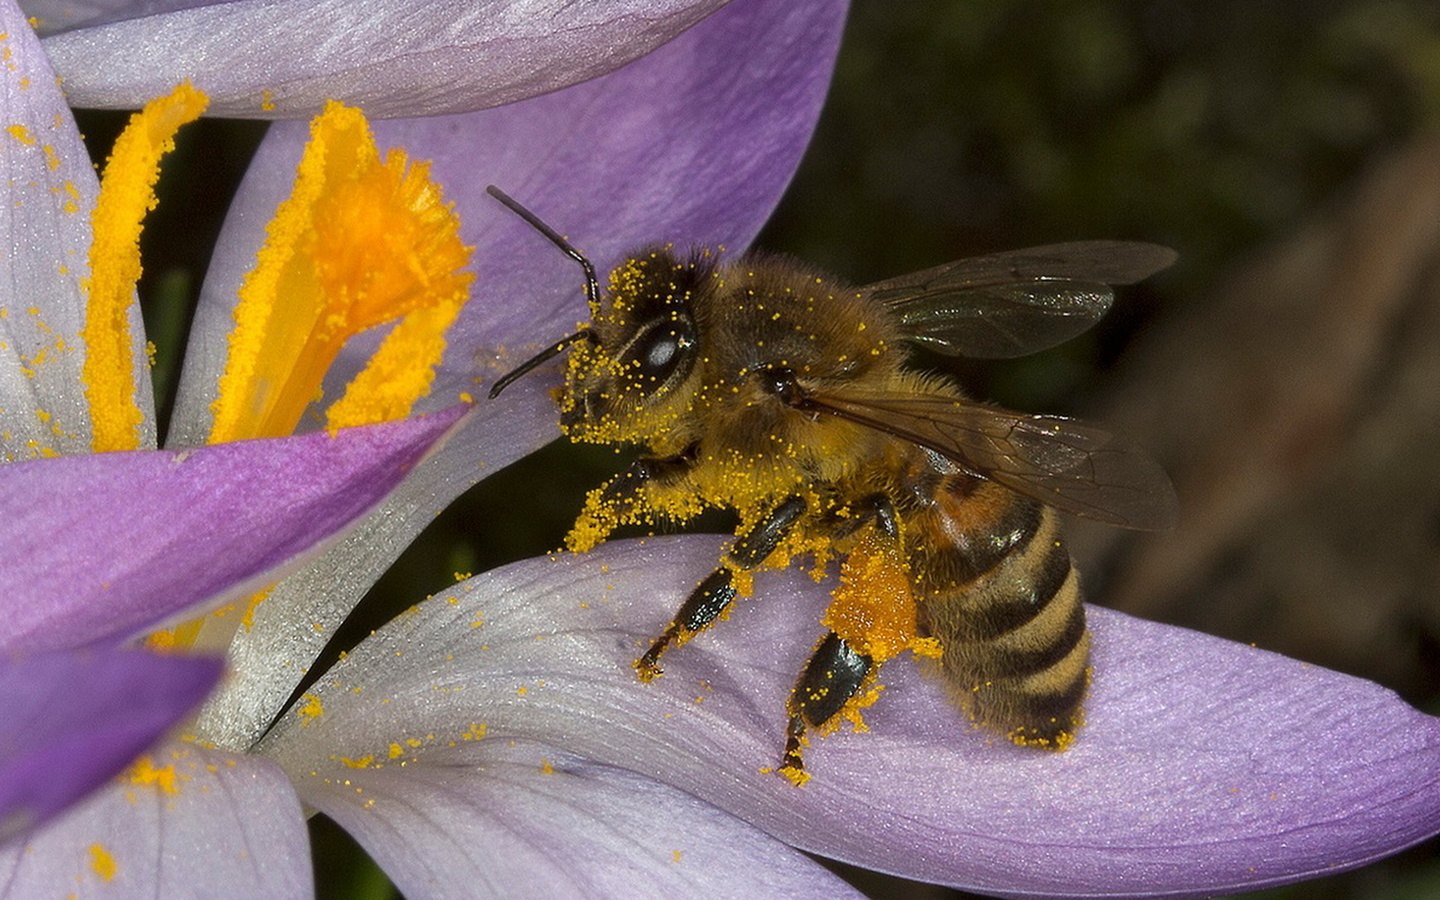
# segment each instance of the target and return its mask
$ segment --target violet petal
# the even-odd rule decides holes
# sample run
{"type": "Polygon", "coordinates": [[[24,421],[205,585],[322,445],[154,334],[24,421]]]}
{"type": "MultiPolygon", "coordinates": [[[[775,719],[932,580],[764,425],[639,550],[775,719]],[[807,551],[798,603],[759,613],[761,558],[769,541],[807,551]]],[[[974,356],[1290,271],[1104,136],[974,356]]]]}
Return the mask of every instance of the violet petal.
{"type": "Polygon", "coordinates": [[[0,661],[0,709],[5,711],[0,730],[0,844],[49,818],[113,776],[192,710],[218,680],[222,667],[219,660],[97,647],[0,661]]]}
{"type": "Polygon", "coordinates": [[[1420,713],[1374,684],[1237,644],[1091,607],[1095,676],[1084,729],[1072,749],[1059,755],[1015,747],[998,735],[973,728],[908,657],[882,670],[883,695],[865,715],[869,733],[841,732],[815,741],[805,756],[814,780],[800,789],[772,773],[783,745],[785,697],[818,636],[825,592],[797,572],[758,576],[755,602],[740,602],[728,620],[667,655],[664,678],[640,685],[630,665],[718,556],[718,540],[681,538],[610,544],[589,555],[528,560],[481,576],[430,600],[361,644],[314,688],[327,715],[303,730],[289,716],[276,726],[266,750],[293,772],[315,747],[379,748],[397,735],[424,735],[426,751],[483,764],[487,741],[532,740],[655,778],[710,802],[803,849],[910,878],[989,892],[1091,895],[1224,892],[1259,887],[1359,866],[1440,831],[1440,720],[1420,713]],[[486,741],[462,740],[477,723],[485,725],[486,741]]]}
{"type": "Polygon", "coordinates": [[[72,104],[79,107],[134,108],[188,78],[211,97],[210,114],[259,118],[309,118],[331,98],[364,108],[371,117],[419,116],[462,112],[510,103],[590,79],[620,67],[669,40],[719,7],[724,0],[631,0],[578,4],[556,0],[408,0],[230,0],[211,2],[172,0],[138,5],[132,18],[94,21],[47,37],[44,45],[62,76],[72,104]]]}
{"type": "Polygon", "coordinates": [[[373,506],[397,485],[458,420],[464,406],[430,416],[369,427],[283,439],[237,442],[177,452],[147,451],[63,457],[0,466],[0,541],[7,558],[0,572],[0,649],[47,650],[130,636],[203,601],[219,602],[257,589],[373,506]]]}

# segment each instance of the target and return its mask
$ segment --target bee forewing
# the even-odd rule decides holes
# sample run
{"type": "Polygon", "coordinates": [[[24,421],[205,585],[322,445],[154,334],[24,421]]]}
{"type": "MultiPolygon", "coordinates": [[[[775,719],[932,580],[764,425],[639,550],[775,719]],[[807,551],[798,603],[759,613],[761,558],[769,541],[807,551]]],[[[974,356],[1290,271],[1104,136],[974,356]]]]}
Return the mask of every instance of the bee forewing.
{"type": "Polygon", "coordinates": [[[906,337],[938,352],[982,358],[1008,358],[1044,350],[1084,332],[1107,312],[1114,298],[1110,285],[1133,283],[1171,264],[1177,255],[1167,248],[1140,242],[1090,241],[1045,246],[970,258],[866,286],[860,292],[892,308],[906,337]]]}
{"type": "Polygon", "coordinates": [[[1143,530],[1165,530],[1174,524],[1178,506],[1172,485],[1162,468],[1144,452],[1102,430],[1068,418],[1018,413],[941,395],[859,391],[826,391],[807,394],[807,400],[816,408],[912,442],[947,457],[968,470],[1063,511],[1121,527],[1143,530]]]}

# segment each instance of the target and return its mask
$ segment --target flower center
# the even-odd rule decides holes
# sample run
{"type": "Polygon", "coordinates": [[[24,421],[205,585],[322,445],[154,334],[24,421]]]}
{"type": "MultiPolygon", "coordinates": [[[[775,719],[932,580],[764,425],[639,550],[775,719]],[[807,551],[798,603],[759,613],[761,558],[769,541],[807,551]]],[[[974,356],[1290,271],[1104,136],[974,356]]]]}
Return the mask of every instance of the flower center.
{"type": "Polygon", "coordinates": [[[443,335],[467,297],[472,274],[462,271],[471,251],[459,240],[459,220],[428,176],[428,164],[410,163],[404,153],[393,149],[381,160],[362,113],[333,102],[314,122],[291,196],[279,206],[255,265],[240,289],[228,354],[215,402],[210,442],[292,434],[308,406],[321,398],[323,378],[347,341],[362,331],[394,323],[367,365],[326,412],[326,426],[332,429],[403,417],[428,390],[445,347],[443,335]]]}
{"type": "MultiPolygon", "coordinates": [[[[331,430],[405,417],[428,391],[445,348],[444,334],[467,298],[472,275],[463,270],[472,251],[459,240],[459,219],[429,176],[428,164],[410,162],[404,153],[394,149],[381,159],[362,112],[333,102],[313,122],[291,195],[278,207],[256,261],[240,288],[208,438],[209,443],[293,434],[307,408],[322,397],[322,382],[346,342],[364,331],[389,324],[389,331],[361,370],[325,412],[325,425],[331,430]]],[[[232,603],[203,617],[149,637],[152,647],[225,646],[237,627],[246,627],[268,591],[252,596],[243,617],[232,603]]]]}

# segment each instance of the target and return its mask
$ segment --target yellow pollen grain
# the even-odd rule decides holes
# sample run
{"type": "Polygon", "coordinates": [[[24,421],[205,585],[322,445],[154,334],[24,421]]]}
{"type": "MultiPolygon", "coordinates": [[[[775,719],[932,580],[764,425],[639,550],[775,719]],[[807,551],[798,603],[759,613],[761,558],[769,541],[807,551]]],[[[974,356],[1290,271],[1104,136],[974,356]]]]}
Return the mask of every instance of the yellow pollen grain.
{"type": "Polygon", "coordinates": [[[102,843],[92,843],[88,849],[90,870],[104,882],[111,882],[117,874],[118,866],[113,856],[102,843]]]}
{"type": "Polygon", "coordinates": [[[427,394],[446,343],[443,336],[468,296],[471,274],[463,271],[471,251],[459,239],[459,219],[429,176],[429,167],[392,150],[382,160],[361,111],[332,102],[314,121],[291,194],[268,226],[266,240],[240,289],[228,353],[213,411],[212,441],[292,434],[307,406],[321,398],[322,381],[344,344],[356,334],[384,325],[391,326],[375,353],[325,415],[330,430],[407,416],[415,401],[427,394]]]}
{"type": "Polygon", "coordinates": [[[93,424],[92,449],[96,452],[137,449],[143,415],[137,402],[132,340],[129,325],[135,286],[141,272],[139,241],[145,215],[157,204],[154,192],[161,158],[173,148],[175,132],[203,112],[208,102],[206,95],[184,82],[168,95],[150,102],[134,116],[116,141],[102,176],[98,198],[91,217],[92,241],[89,252],[90,276],[85,285],[87,308],[81,334],[86,347],[82,373],[86,401],[93,424]]]}
{"type": "Polygon", "coordinates": [[[318,696],[312,693],[306,693],[295,711],[300,718],[302,725],[307,725],[322,716],[324,711],[322,702],[318,696]]]}
{"type": "Polygon", "coordinates": [[[474,741],[483,739],[486,735],[489,727],[484,723],[472,723],[467,731],[460,736],[463,741],[474,741]]]}
{"type": "Polygon", "coordinates": [[[6,128],[7,133],[18,142],[26,146],[34,146],[37,142],[32,132],[25,126],[21,124],[12,124],[6,128]]]}
{"type": "Polygon", "coordinates": [[[393,742],[389,745],[388,752],[389,759],[397,759],[401,757],[405,754],[405,749],[399,742],[393,742]]]}
{"type": "Polygon", "coordinates": [[[368,754],[356,759],[352,759],[348,757],[340,757],[340,761],[345,767],[353,769],[365,769],[371,767],[374,761],[374,756],[368,754]]]}
{"type": "Polygon", "coordinates": [[[151,757],[147,755],[139,758],[132,766],[129,773],[129,779],[132,784],[140,786],[152,786],[158,788],[164,795],[174,795],[178,793],[178,776],[173,763],[162,766],[155,766],[151,757]]]}

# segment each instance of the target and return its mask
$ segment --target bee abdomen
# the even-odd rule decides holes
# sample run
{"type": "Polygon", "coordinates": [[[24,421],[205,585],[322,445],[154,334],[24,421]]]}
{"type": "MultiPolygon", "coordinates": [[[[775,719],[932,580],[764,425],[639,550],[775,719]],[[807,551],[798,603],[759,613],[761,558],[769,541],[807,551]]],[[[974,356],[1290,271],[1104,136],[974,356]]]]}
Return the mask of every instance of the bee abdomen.
{"type": "Polygon", "coordinates": [[[970,500],[963,499],[952,509],[944,502],[919,518],[921,537],[912,556],[926,627],[942,644],[941,668],[963,705],[978,722],[1005,732],[1017,743],[1055,748],[1067,746],[1081,720],[1080,709],[1088,684],[1089,641],[1078,578],[1059,534],[1056,514],[1033,501],[1010,494],[998,486],[986,485],[970,500]],[[972,512],[975,500],[982,502],[985,515],[972,512]]]}

